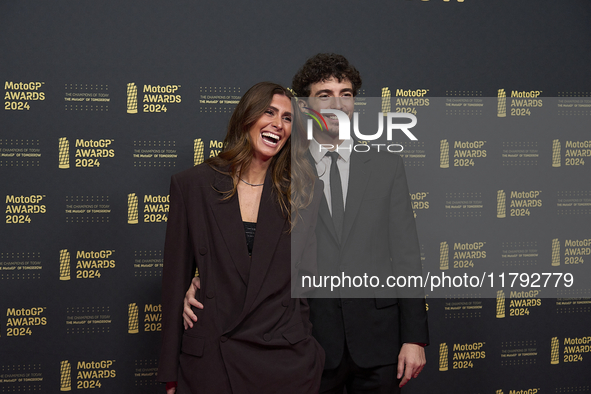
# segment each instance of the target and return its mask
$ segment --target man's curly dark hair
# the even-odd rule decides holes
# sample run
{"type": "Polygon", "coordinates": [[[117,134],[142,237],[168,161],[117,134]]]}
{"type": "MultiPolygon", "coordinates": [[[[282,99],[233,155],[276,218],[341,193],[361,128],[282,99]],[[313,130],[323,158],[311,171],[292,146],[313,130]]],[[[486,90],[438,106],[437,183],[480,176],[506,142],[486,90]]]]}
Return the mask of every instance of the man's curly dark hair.
{"type": "Polygon", "coordinates": [[[334,77],[340,82],[346,79],[350,81],[352,85],[354,95],[356,95],[362,84],[362,80],[359,71],[353,66],[348,61],[344,56],[332,53],[320,53],[310,58],[309,58],[296,74],[292,81],[292,88],[297,97],[309,97],[311,84],[321,82],[334,77]]]}

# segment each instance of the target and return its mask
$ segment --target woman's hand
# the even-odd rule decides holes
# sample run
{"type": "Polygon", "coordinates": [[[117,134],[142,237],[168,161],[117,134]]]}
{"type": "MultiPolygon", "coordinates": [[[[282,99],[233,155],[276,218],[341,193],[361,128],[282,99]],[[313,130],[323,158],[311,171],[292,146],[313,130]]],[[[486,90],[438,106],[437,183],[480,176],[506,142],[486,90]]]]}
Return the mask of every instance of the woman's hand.
{"type": "Polygon", "coordinates": [[[198,321],[198,317],[192,312],[191,305],[199,309],[204,309],[203,304],[200,303],[195,297],[197,289],[200,289],[200,277],[194,277],[189,288],[186,293],[184,300],[183,322],[185,330],[193,327],[193,323],[198,321]]]}

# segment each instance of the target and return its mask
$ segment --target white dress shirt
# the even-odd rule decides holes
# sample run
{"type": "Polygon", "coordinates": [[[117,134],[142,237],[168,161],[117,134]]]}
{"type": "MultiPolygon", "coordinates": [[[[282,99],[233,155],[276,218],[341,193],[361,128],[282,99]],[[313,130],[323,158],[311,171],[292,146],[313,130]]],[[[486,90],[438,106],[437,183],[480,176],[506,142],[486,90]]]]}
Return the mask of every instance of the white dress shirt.
{"type": "MultiPolygon", "coordinates": [[[[330,187],[330,168],[333,160],[325,154],[329,151],[325,147],[321,147],[319,143],[314,139],[311,139],[309,149],[315,162],[316,167],[319,177],[324,183],[324,192],[328,205],[330,211],[332,216],[331,192],[330,187]]],[[[348,183],[350,168],[350,161],[352,146],[351,140],[345,140],[337,147],[336,151],[340,154],[337,163],[340,175],[343,193],[343,201],[346,209],[346,199],[348,188],[348,183]]]]}

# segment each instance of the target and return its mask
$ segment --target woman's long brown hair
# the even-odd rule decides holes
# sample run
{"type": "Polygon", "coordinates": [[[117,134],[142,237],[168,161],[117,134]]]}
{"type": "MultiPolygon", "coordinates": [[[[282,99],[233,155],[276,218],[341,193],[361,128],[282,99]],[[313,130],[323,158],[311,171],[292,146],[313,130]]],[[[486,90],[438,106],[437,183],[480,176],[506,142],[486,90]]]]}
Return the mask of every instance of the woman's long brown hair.
{"type": "MultiPolygon", "coordinates": [[[[231,177],[233,181],[233,189],[226,191],[221,191],[224,195],[223,199],[227,200],[237,193],[237,179],[248,169],[254,155],[254,151],[249,132],[251,128],[270,106],[274,95],[279,94],[292,99],[293,95],[286,89],[280,85],[269,82],[261,82],[250,88],[241,99],[234,111],[229,122],[226,136],[223,143],[223,150],[218,156],[207,159],[206,163],[214,169],[231,177]]],[[[279,153],[274,156],[267,171],[271,171],[273,189],[282,210],[293,226],[297,220],[298,210],[307,207],[312,200],[315,175],[307,156],[308,142],[304,137],[303,123],[299,108],[295,105],[292,111],[292,134],[279,153]],[[294,147],[292,151],[292,138],[294,147]]]]}

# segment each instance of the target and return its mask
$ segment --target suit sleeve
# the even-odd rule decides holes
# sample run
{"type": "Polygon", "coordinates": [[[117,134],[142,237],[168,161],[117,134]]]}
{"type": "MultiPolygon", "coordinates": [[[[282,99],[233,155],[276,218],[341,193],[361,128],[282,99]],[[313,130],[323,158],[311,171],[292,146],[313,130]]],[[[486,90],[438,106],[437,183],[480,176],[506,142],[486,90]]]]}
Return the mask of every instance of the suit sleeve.
{"type": "MultiPolygon", "coordinates": [[[[390,251],[394,274],[398,276],[422,276],[420,249],[412,207],[402,158],[396,155],[395,177],[391,194],[389,226],[390,226],[390,251]]],[[[400,322],[401,342],[406,343],[429,343],[427,316],[423,287],[418,286],[397,289],[399,297],[400,322]]]]}
{"type": "Polygon", "coordinates": [[[313,190],[313,200],[307,208],[298,211],[299,217],[291,234],[291,264],[292,268],[291,279],[292,297],[306,297],[309,293],[310,289],[304,289],[302,286],[302,276],[316,276],[318,272],[317,263],[317,250],[316,227],[320,202],[323,194],[323,181],[316,180],[313,190]]]}
{"type": "Polygon", "coordinates": [[[178,381],[177,376],[182,335],[184,327],[182,316],[184,295],[190,284],[195,268],[195,263],[189,230],[186,207],[183,194],[176,178],[173,176],[171,180],[170,193],[170,205],[164,251],[164,263],[162,279],[162,341],[158,371],[158,380],[164,382],[178,381]]]}

